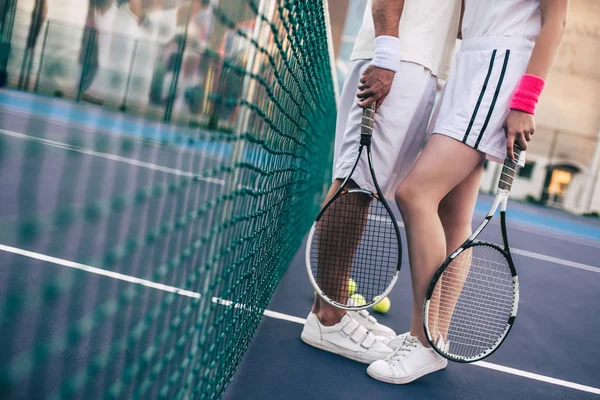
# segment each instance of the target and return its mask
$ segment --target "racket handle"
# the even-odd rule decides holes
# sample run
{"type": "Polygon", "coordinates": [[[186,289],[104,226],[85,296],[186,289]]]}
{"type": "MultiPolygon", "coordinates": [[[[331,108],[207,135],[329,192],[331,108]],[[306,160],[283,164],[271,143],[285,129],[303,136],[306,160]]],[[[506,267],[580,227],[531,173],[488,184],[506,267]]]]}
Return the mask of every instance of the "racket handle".
{"type": "Polygon", "coordinates": [[[521,148],[519,144],[515,142],[513,149],[514,151],[515,161],[510,160],[508,156],[505,159],[504,163],[498,184],[498,189],[509,191],[511,188],[513,183],[521,153],[521,148]]]}
{"type": "Polygon", "coordinates": [[[375,109],[375,104],[373,103],[368,107],[363,109],[363,113],[361,127],[361,144],[366,145],[370,144],[370,139],[372,135],[374,123],[375,109]]]}

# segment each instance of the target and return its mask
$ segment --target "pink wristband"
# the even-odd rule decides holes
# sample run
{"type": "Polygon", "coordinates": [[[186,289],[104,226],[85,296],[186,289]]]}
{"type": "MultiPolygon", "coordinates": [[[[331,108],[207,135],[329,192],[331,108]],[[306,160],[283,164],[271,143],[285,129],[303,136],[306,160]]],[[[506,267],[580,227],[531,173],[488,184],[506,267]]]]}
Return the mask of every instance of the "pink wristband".
{"type": "Polygon", "coordinates": [[[510,105],[510,110],[519,110],[534,115],[537,103],[545,85],[545,81],[541,78],[533,75],[525,74],[522,77],[513,95],[510,105]]]}

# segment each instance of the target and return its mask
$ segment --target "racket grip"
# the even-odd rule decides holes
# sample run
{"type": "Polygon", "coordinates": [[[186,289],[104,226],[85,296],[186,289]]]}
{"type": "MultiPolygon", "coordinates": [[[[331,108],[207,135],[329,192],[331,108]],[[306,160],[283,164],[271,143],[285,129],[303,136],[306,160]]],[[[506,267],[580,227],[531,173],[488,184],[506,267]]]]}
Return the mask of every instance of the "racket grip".
{"type": "Polygon", "coordinates": [[[499,189],[509,191],[511,188],[513,183],[521,153],[521,148],[518,143],[515,143],[513,148],[515,161],[511,160],[508,156],[505,159],[501,174],[499,179],[498,186],[499,189]]]}
{"type": "Polygon", "coordinates": [[[372,135],[374,123],[375,109],[375,104],[372,104],[368,107],[363,109],[363,113],[361,127],[361,138],[369,137],[369,139],[372,135]]]}

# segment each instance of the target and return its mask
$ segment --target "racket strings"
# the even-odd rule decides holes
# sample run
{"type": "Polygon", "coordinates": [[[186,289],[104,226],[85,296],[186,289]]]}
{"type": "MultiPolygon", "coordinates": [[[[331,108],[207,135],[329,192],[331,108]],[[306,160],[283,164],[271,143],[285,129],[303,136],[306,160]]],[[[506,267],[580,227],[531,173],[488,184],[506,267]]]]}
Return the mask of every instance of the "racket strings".
{"type": "Polygon", "coordinates": [[[476,245],[466,249],[451,262],[438,279],[430,301],[427,327],[435,344],[441,336],[443,342],[449,342],[449,347],[445,345],[445,352],[457,358],[474,358],[494,349],[508,328],[508,320],[513,310],[514,296],[513,279],[508,261],[498,249],[485,245],[476,245]]]}
{"type": "Polygon", "coordinates": [[[397,233],[391,216],[383,204],[377,199],[363,192],[350,192],[339,197],[327,208],[316,225],[310,249],[311,269],[319,287],[327,297],[341,304],[347,304],[350,293],[348,293],[348,282],[351,277],[358,285],[356,293],[362,295],[367,303],[371,303],[374,297],[382,294],[388,287],[396,273],[399,253],[397,233]]]}

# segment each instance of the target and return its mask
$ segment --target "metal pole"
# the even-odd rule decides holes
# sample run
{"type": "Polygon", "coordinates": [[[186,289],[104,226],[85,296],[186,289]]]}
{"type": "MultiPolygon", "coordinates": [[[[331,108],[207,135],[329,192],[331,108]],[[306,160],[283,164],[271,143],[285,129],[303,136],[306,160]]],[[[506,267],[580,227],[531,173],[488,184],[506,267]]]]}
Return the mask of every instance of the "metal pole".
{"type": "Polygon", "coordinates": [[[0,35],[0,87],[5,87],[8,83],[8,73],[7,69],[11,51],[11,45],[12,35],[17,7],[16,8],[17,0],[5,0],[5,6],[2,13],[0,35]]]}
{"type": "Polygon", "coordinates": [[[33,92],[35,93],[38,91],[41,75],[45,53],[45,49],[46,49],[50,26],[50,21],[46,21],[46,27],[44,36],[40,58],[36,79],[34,86],[33,92]]]}
{"type": "Polygon", "coordinates": [[[35,50],[32,50],[32,54],[30,58],[26,76],[24,86],[25,90],[29,90],[31,77],[31,72],[32,72],[35,55],[35,50]]]}
{"type": "Polygon", "coordinates": [[[137,50],[139,39],[135,39],[134,47],[132,53],[132,57],[128,74],[125,91],[121,106],[120,107],[120,111],[125,111],[127,106],[127,102],[129,89],[131,81],[131,78],[136,57],[137,50]]]}
{"type": "Polygon", "coordinates": [[[29,64],[28,61],[31,55],[31,48],[30,50],[27,46],[24,50],[22,62],[20,71],[19,80],[17,86],[18,89],[21,90],[24,88],[25,75],[26,67],[29,64]]]}
{"type": "Polygon", "coordinates": [[[95,39],[96,31],[95,29],[91,29],[89,26],[84,29],[89,29],[90,33],[88,37],[88,41],[81,74],[77,92],[76,101],[80,103],[83,92],[83,86],[85,78],[87,72],[87,68],[92,49],[91,49],[95,39]]]}
{"type": "Polygon", "coordinates": [[[36,0],[27,37],[26,47],[24,53],[20,76],[18,85],[19,89],[25,90],[29,89],[30,75],[35,54],[35,49],[41,26],[45,17],[44,13],[45,5],[45,0],[36,0]]]}
{"type": "Polygon", "coordinates": [[[187,16],[184,32],[183,39],[180,44],[175,64],[175,71],[172,80],[164,116],[163,120],[168,123],[171,119],[174,101],[175,101],[175,96],[177,89],[179,77],[184,55],[185,50],[187,43],[188,30],[191,17],[191,12],[192,8],[190,3],[187,16]]]}

